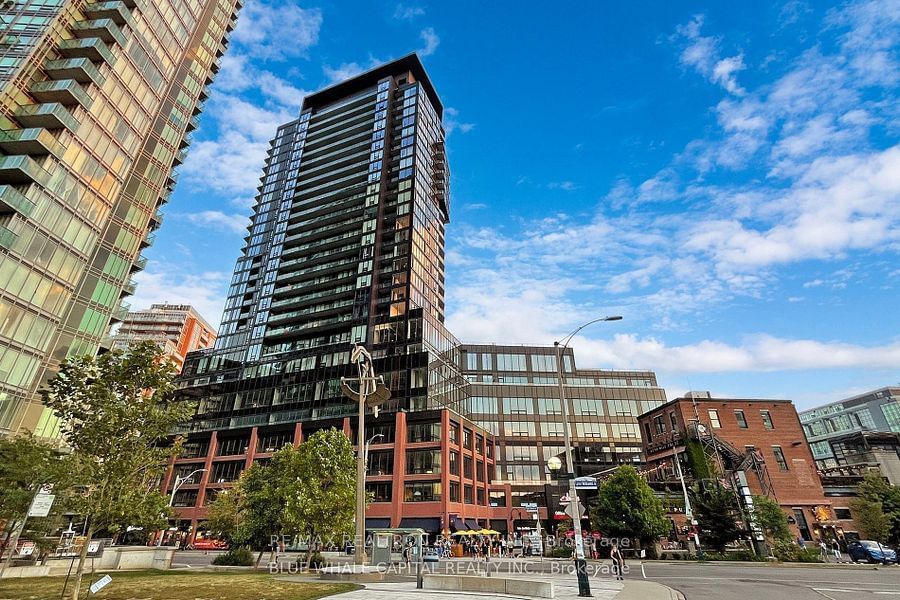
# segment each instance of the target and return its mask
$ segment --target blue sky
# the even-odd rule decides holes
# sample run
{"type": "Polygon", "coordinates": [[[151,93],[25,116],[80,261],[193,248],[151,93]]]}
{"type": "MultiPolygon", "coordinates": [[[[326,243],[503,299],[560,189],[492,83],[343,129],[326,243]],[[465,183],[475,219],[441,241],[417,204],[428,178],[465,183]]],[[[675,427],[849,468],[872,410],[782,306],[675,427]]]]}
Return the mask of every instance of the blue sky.
{"type": "Polygon", "coordinates": [[[572,341],[580,367],[653,368],[671,398],[691,388],[731,396],[792,398],[803,408],[900,381],[900,158],[898,101],[900,1],[731,3],[709,2],[312,2],[247,0],[179,179],[133,304],[136,308],[163,300],[194,303],[211,322],[218,323],[230,274],[239,251],[268,142],[278,124],[294,118],[305,93],[417,49],[445,104],[451,166],[452,220],[447,232],[447,325],[464,342],[550,343],[598,315],[623,314],[624,321],[593,326],[572,341]]]}

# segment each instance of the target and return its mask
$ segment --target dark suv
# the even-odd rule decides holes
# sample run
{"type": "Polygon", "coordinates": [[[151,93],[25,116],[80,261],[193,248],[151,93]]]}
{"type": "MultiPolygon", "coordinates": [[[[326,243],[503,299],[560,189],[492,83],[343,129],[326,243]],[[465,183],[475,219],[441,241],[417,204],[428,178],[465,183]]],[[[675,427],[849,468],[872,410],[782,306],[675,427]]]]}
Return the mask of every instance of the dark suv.
{"type": "Polygon", "coordinates": [[[895,551],[875,541],[866,540],[848,541],[847,549],[851,559],[854,563],[861,561],[886,564],[896,563],[897,559],[895,551]]]}

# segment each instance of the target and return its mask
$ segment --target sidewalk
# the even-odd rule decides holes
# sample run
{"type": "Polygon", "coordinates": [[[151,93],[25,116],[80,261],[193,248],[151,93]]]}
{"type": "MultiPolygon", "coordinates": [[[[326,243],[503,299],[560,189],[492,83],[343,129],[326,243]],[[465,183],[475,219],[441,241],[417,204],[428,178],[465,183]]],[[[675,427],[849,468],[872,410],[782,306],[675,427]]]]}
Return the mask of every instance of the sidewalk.
{"type": "MultiPolygon", "coordinates": [[[[534,600],[528,597],[471,592],[445,591],[416,588],[415,581],[392,583],[365,583],[361,589],[336,596],[342,600],[422,600],[427,597],[435,600],[460,599],[471,600],[483,598],[534,600]]],[[[623,582],[602,578],[592,578],[590,582],[593,597],[597,600],[685,600],[681,594],[672,589],[657,583],[639,580],[627,580],[623,582]]],[[[546,576],[518,577],[518,580],[553,581],[556,600],[574,600],[579,598],[577,583],[569,578],[546,576]]],[[[296,580],[309,581],[306,577],[296,580]]],[[[292,575],[283,579],[293,579],[292,575]]]]}

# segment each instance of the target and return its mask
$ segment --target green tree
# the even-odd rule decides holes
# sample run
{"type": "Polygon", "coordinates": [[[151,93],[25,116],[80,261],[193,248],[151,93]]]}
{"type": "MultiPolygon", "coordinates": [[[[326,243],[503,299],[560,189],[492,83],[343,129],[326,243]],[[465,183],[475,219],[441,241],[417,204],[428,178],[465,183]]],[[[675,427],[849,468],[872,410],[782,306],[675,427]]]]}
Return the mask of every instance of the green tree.
{"type": "Polygon", "coordinates": [[[762,529],[770,542],[792,542],[792,535],[788,523],[787,516],[778,503],[767,496],[753,496],[754,514],[757,523],[762,529]]]}
{"type": "Polygon", "coordinates": [[[128,353],[110,352],[97,357],[85,356],[67,360],[42,393],[44,402],[58,418],[65,443],[71,450],[72,467],[79,484],[79,492],[71,497],[72,510],[83,517],[87,524],[87,540],[83,546],[75,577],[74,600],[79,597],[89,540],[98,532],[118,533],[128,525],[157,528],[166,524],[165,518],[170,512],[167,499],[158,489],[167,461],[179,451],[179,444],[169,444],[168,440],[175,426],[190,417],[192,408],[184,403],[172,403],[174,368],[155,344],[143,343],[131,349],[128,353]]]}
{"type": "Polygon", "coordinates": [[[742,534],[736,523],[739,515],[739,511],[737,501],[732,491],[727,489],[719,481],[707,481],[705,486],[700,482],[691,489],[692,495],[693,511],[702,532],[702,542],[717,551],[722,552],[727,544],[740,538],[742,534]]]}
{"type": "MultiPolygon", "coordinates": [[[[889,543],[900,543],[900,487],[892,485],[879,473],[867,473],[857,488],[858,498],[868,502],[867,508],[870,514],[874,512],[874,504],[880,504],[883,513],[888,523],[889,531],[886,538],[889,543]]],[[[877,519],[870,520],[870,525],[877,530],[877,519]]]]}
{"type": "Polygon", "coordinates": [[[662,505],[646,482],[631,465],[627,465],[620,468],[599,486],[597,501],[591,509],[591,522],[593,527],[612,537],[637,538],[642,544],[653,542],[670,529],[662,505]]]}
{"type": "Polygon", "coordinates": [[[290,482],[286,509],[288,513],[285,524],[295,531],[307,535],[314,541],[309,547],[307,563],[312,552],[318,548],[322,541],[329,540],[337,543],[352,536],[354,528],[356,489],[356,470],[355,457],[350,441],[342,432],[333,428],[317,432],[297,448],[297,453],[293,456],[299,474],[290,482]]]}
{"type": "Polygon", "coordinates": [[[214,534],[236,546],[245,546],[259,551],[257,565],[273,536],[302,535],[310,539],[309,554],[318,549],[325,540],[336,543],[353,532],[355,507],[356,472],[355,458],[350,442],[342,432],[332,428],[314,434],[297,448],[287,445],[275,453],[267,466],[255,465],[245,471],[232,489],[220,494],[209,508],[209,527],[214,534]]]}
{"type": "MultiPolygon", "coordinates": [[[[8,543],[15,544],[22,533],[26,534],[29,539],[34,539],[47,534],[54,517],[25,519],[34,496],[43,485],[53,485],[56,498],[53,508],[53,516],[60,514],[59,508],[62,504],[62,484],[66,461],[56,451],[54,447],[28,434],[12,437],[0,438],[0,518],[5,524],[0,543],[0,557],[4,554],[8,543]],[[28,529],[23,532],[22,529],[27,524],[28,529]]],[[[0,568],[0,574],[6,564],[0,568]]]]}
{"type": "Polygon", "coordinates": [[[891,531],[891,520],[885,513],[881,502],[869,500],[858,496],[850,501],[851,513],[863,539],[873,540],[887,544],[891,531]]]}

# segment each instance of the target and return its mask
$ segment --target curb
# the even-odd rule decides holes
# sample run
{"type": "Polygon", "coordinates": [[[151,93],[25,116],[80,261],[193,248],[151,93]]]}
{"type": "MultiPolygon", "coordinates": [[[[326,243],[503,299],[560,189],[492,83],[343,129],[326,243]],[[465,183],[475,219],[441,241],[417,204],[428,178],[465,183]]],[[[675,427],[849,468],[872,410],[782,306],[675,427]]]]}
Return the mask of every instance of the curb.
{"type": "Polygon", "coordinates": [[[661,564],[666,565],[698,565],[715,567],[724,566],[722,567],[733,566],[767,568],[811,568],[865,570],[873,570],[886,567],[883,565],[874,564],[834,563],[809,563],[779,562],[775,561],[767,562],[735,561],[643,561],[645,565],[661,564]]]}
{"type": "Polygon", "coordinates": [[[685,600],[684,594],[670,587],[655,582],[645,581],[626,580],[622,591],[615,596],[615,600],[685,600]]]}

